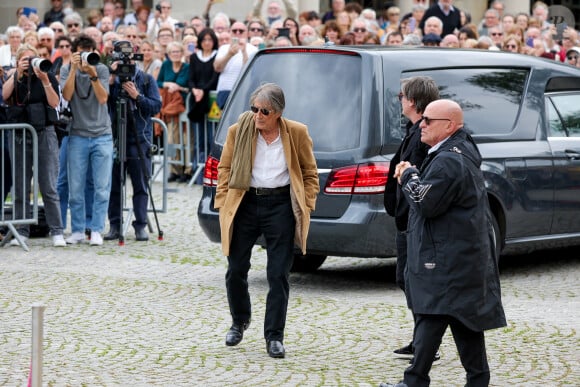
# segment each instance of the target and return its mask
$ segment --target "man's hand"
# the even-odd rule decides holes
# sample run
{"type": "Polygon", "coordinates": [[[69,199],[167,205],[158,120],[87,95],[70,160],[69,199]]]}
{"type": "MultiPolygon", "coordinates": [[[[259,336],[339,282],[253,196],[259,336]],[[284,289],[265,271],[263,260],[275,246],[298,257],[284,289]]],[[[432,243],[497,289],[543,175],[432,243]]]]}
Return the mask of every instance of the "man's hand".
{"type": "Polygon", "coordinates": [[[407,161],[403,161],[396,165],[396,166],[394,174],[394,177],[397,178],[399,184],[401,184],[401,177],[406,169],[411,167],[412,165],[407,161]]]}
{"type": "Polygon", "coordinates": [[[126,81],[121,84],[123,90],[128,94],[130,98],[135,100],[139,95],[140,94],[134,83],[131,81],[126,81]]]}

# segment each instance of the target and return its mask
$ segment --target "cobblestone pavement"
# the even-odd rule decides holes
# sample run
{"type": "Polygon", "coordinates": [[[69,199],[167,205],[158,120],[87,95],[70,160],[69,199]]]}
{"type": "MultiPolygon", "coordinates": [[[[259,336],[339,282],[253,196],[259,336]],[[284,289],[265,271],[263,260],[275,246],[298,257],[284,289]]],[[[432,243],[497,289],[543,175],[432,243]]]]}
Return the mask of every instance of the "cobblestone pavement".
{"type": "MultiPolygon", "coordinates": [[[[292,287],[285,344],[287,359],[272,359],[267,356],[262,331],[266,287],[264,250],[256,248],[249,280],[254,308],[253,322],[240,346],[231,348],[224,345],[225,334],[230,324],[224,282],[226,263],[218,244],[209,243],[197,224],[196,212],[201,188],[174,185],[180,189],[168,197],[169,211],[158,216],[166,237],[162,241],[136,242],[130,231],[125,247],[111,241],[100,247],[80,245],[57,249],[52,247],[49,239],[30,239],[30,253],[15,247],[0,248],[0,386],[26,386],[31,354],[31,305],[38,302],[45,304],[43,385],[53,386],[376,386],[382,381],[399,381],[407,363],[392,357],[392,350],[406,344],[412,333],[412,319],[406,308],[403,293],[394,285],[394,260],[330,258],[316,274],[291,274],[292,287]]],[[[502,268],[503,299],[509,323],[508,327],[486,333],[493,386],[580,386],[580,284],[580,260],[576,250],[526,257],[511,261],[502,268]]],[[[441,359],[431,372],[433,386],[460,386],[464,384],[464,374],[449,332],[441,345],[441,359]]]]}

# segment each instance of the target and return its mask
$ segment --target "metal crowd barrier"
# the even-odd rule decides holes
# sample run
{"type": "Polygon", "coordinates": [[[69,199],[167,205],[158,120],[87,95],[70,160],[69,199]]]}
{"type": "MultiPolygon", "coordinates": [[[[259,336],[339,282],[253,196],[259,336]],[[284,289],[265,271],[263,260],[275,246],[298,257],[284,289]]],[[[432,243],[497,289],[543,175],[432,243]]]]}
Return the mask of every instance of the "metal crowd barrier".
{"type": "MultiPolygon", "coordinates": [[[[13,236],[25,251],[30,250],[14,226],[38,223],[38,138],[35,129],[29,124],[20,123],[18,124],[0,124],[0,170],[2,174],[2,180],[0,184],[0,193],[3,201],[0,213],[0,227],[5,227],[7,232],[0,243],[0,248],[10,241],[13,236]],[[26,141],[17,141],[26,138],[31,140],[33,165],[32,186],[31,198],[23,201],[19,212],[23,215],[17,219],[14,196],[17,175],[24,176],[27,167],[26,158],[22,157],[23,162],[18,166],[13,157],[19,152],[24,155],[26,151],[26,141]],[[31,212],[26,211],[26,204],[31,200],[31,212]]],[[[22,192],[26,192],[26,186],[31,183],[22,178],[22,192]]]]}
{"type": "MultiPolygon", "coordinates": [[[[167,151],[163,152],[168,155],[168,164],[184,166],[184,168],[191,167],[192,175],[187,186],[192,186],[204,168],[205,164],[205,158],[208,156],[213,138],[208,138],[208,132],[214,134],[220,117],[212,117],[210,114],[206,115],[203,125],[194,125],[193,129],[187,114],[189,110],[190,99],[194,96],[190,93],[186,97],[185,111],[179,115],[178,123],[179,129],[179,143],[175,144],[169,144],[165,141],[164,149],[167,151]],[[203,142],[200,144],[199,138],[203,136],[203,142]],[[191,143],[193,140],[193,150],[191,143]]],[[[210,103],[215,103],[215,92],[211,92],[210,103]]],[[[165,131],[165,135],[169,134],[165,131]]]]}

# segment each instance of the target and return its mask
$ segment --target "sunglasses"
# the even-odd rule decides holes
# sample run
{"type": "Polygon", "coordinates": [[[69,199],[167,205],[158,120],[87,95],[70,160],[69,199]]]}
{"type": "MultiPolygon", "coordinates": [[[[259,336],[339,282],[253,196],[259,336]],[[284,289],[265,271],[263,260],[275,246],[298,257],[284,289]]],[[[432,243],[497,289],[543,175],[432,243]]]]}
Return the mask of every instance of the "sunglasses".
{"type": "Polygon", "coordinates": [[[139,36],[135,35],[125,35],[126,38],[133,39],[135,39],[139,36]]]}
{"type": "Polygon", "coordinates": [[[491,35],[494,36],[501,36],[504,34],[500,32],[492,32],[491,35]]]}
{"type": "Polygon", "coordinates": [[[368,31],[364,28],[355,28],[354,27],[353,32],[365,32],[368,31]]]}
{"type": "Polygon", "coordinates": [[[259,112],[261,112],[264,116],[268,116],[271,112],[272,111],[264,108],[259,108],[255,106],[251,106],[250,108],[252,112],[256,114],[259,112]]]}
{"type": "Polygon", "coordinates": [[[77,28],[81,25],[78,23],[74,23],[70,24],[67,24],[67,28],[69,28],[73,27],[77,28]]]}
{"type": "Polygon", "coordinates": [[[578,58],[578,56],[574,56],[574,55],[572,56],[567,56],[567,60],[577,60],[578,58]]]}
{"type": "Polygon", "coordinates": [[[427,126],[429,126],[432,122],[433,121],[447,121],[451,122],[451,119],[443,118],[431,118],[424,116],[422,116],[423,123],[424,121],[427,126]]]}
{"type": "Polygon", "coordinates": [[[517,45],[512,45],[508,44],[507,46],[506,44],[506,48],[511,49],[516,49],[517,47],[517,45]]]}
{"type": "Polygon", "coordinates": [[[243,29],[233,29],[230,31],[234,34],[241,34],[245,32],[245,30],[243,29]]]}
{"type": "Polygon", "coordinates": [[[263,32],[263,29],[261,28],[250,28],[250,31],[255,32],[263,32]]]}
{"type": "Polygon", "coordinates": [[[64,31],[63,29],[53,28],[51,29],[55,32],[64,32],[64,31]]]}
{"type": "Polygon", "coordinates": [[[59,45],[58,48],[69,48],[72,46],[70,45],[59,45]]]}

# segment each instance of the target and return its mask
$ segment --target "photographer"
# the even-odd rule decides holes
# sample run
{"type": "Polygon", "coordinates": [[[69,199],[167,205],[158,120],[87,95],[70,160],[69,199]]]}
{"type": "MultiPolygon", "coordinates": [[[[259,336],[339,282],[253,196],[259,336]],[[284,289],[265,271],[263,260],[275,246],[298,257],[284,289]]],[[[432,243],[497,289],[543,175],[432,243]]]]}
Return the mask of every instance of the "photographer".
{"type": "Polygon", "coordinates": [[[161,107],[161,100],[158,88],[154,78],[136,67],[130,41],[121,41],[114,44],[113,63],[111,64],[112,74],[110,82],[109,111],[117,137],[122,136],[119,119],[123,119],[126,124],[124,132],[124,139],[117,141],[118,145],[125,143],[125,152],[120,149],[116,150],[117,156],[124,153],[125,157],[122,172],[120,160],[116,159],[113,165],[111,193],[108,210],[110,229],[109,233],[104,236],[105,240],[119,239],[122,233],[121,222],[123,202],[121,196],[124,177],[128,171],[130,176],[133,190],[133,211],[136,219],[132,223],[137,241],[148,241],[148,234],[145,229],[147,225],[148,181],[151,169],[151,157],[150,153],[153,127],[151,117],[158,113],[161,107]],[[123,112],[118,110],[121,102],[126,102],[126,117],[122,117],[123,112]]]}
{"type": "MultiPolygon", "coordinates": [[[[56,183],[58,168],[58,142],[53,123],[56,119],[56,108],[59,102],[58,82],[53,74],[46,72],[50,67],[50,61],[37,58],[38,53],[34,47],[24,43],[18,50],[16,56],[16,68],[8,73],[2,89],[2,97],[10,107],[10,121],[18,123],[30,123],[36,130],[38,137],[38,181],[43,200],[46,218],[55,247],[61,247],[66,246],[63,236],[63,230],[60,212],[59,199],[56,189],[56,183]]],[[[24,132],[16,131],[14,140],[16,145],[12,151],[13,161],[18,173],[14,175],[14,214],[17,219],[27,218],[30,211],[30,204],[31,182],[33,174],[33,158],[32,139],[24,132]]],[[[17,230],[24,240],[28,239],[29,233],[29,225],[19,225],[17,230]]],[[[10,244],[18,246],[18,242],[15,238],[10,244]]]]}
{"type": "Polygon", "coordinates": [[[111,123],[107,108],[107,102],[109,91],[109,69],[99,62],[99,56],[96,52],[96,42],[87,35],[82,34],[73,40],[71,66],[62,66],[60,80],[64,100],[69,101],[72,117],[68,142],[68,160],[69,202],[71,214],[72,235],[67,239],[67,243],[73,244],[85,242],[85,187],[88,173],[92,174],[94,190],[91,224],[90,245],[103,245],[101,233],[104,229],[105,217],[109,201],[113,148],[113,143],[111,123]]]}

